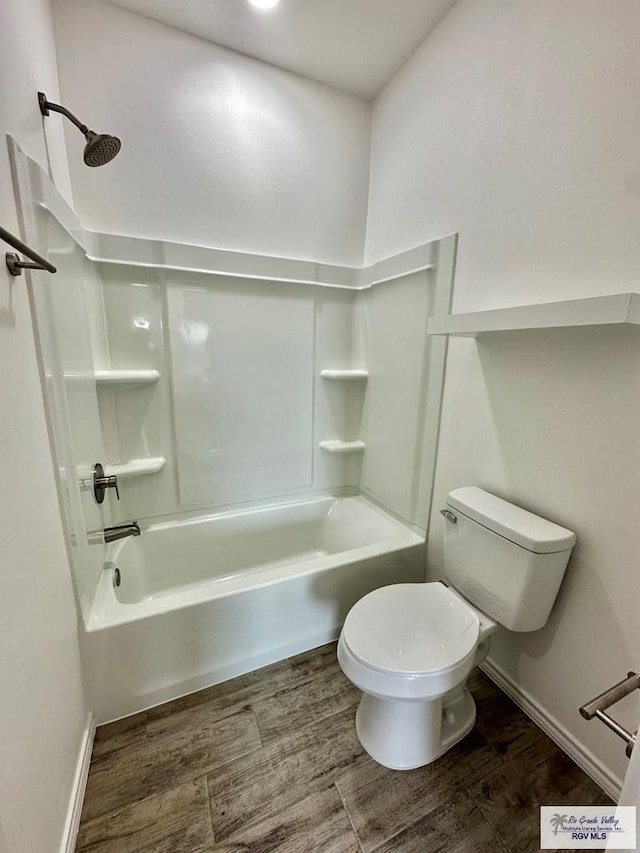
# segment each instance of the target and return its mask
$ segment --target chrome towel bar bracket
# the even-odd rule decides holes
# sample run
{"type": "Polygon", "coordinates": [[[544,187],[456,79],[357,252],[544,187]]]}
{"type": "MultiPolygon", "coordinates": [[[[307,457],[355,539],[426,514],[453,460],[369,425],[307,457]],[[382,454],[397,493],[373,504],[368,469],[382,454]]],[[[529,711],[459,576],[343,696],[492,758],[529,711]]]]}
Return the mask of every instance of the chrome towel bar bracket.
{"type": "Polygon", "coordinates": [[[596,717],[622,739],[626,742],[627,746],[625,752],[626,756],[630,757],[637,738],[638,732],[632,733],[628,731],[604,711],[640,687],[640,674],[630,671],[627,677],[585,704],[578,710],[585,720],[590,720],[596,717]]]}

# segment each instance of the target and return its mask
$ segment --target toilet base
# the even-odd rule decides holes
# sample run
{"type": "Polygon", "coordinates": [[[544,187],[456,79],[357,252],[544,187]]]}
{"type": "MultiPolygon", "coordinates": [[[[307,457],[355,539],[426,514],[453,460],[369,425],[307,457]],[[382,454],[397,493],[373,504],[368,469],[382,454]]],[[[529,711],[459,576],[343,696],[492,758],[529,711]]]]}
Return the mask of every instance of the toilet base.
{"type": "Polygon", "coordinates": [[[475,724],[476,712],[474,700],[466,687],[462,686],[439,698],[426,701],[408,701],[383,699],[364,692],[356,713],[356,729],[361,745],[374,760],[385,767],[396,770],[408,770],[417,768],[433,762],[467,734],[475,724]]]}

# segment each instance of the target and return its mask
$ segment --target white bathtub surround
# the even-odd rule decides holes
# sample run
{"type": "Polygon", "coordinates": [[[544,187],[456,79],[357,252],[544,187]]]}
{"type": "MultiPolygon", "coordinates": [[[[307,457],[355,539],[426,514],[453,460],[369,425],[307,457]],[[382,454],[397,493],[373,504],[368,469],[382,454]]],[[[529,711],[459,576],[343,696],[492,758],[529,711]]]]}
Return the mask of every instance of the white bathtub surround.
{"type": "MultiPolygon", "coordinates": [[[[94,300],[86,307],[95,346],[97,398],[105,445],[97,454],[107,469],[130,477],[120,502],[105,506],[117,520],[183,511],[199,504],[212,506],[317,489],[358,486],[362,479],[365,490],[411,522],[424,526],[434,457],[445,341],[425,341],[426,316],[449,312],[455,238],[429,243],[362,269],[323,266],[292,260],[86,233],[46,180],[26,164],[24,180],[33,184],[42,217],[47,209],[95,260],[95,266],[106,280],[103,292],[105,319],[100,323],[94,300]],[[280,363],[264,362],[263,353],[273,339],[280,341],[280,363]],[[386,343],[401,332],[405,344],[398,353],[386,343]],[[363,462],[361,442],[370,445],[363,462]],[[350,451],[328,454],[325,448],[350,451]]],[[[65,383],[91,372],[65,368],[65,383]]],[[[94,394],[91,384],[83,388],[85,401],[94,394]]]]}
{"type": "Polygon", "coordinates": [[[362,596],[378,586],[402,580],[421,581],[424,575],[424,536],[363,497],[314,496],[285,503],[159,522],[142,523],[143,535],[112,544],[83,641],[92,698],[102,723],[259,667],[336,638],[347,610],[362,596]],[[113,587],[114,567],[120,568],[121,586],[113,587]]]}
{"type": "MultiPolygon", "coordinates": [[[[410,524],[424,529],[432,480],[446,340],[426,342],[427,316],[449,312],[456,237],[416,248],[363,269],[302,271],[299,261],[260,258],[193,248],[169,246],[159,256],[147,241],[102,238],[85,232],[38,167],[16,150],[17,175],[37,245],[42,249],[50,235],[61,235],[59,265],[75,264],[54,290],[43,291],[38,310],[42,312],[54,438],[62,459],[63,491],[78,596],[85,623],[94,627],[104,601],[102,548],[89,543],[103,527],[118,521],[194,512],[199,505],[224,513],[236,502],[279,502],[309,493],[358,491],[364,466],[364,491],[410,524]],[[84,484],[96,460],[122,477],[121,499],[95,507],[89,488],[79,488],[71,472],[84,484]],[[56,345],[55,316],[70,299],[86,319],[56,345]],[[91,290],[85,296],[75,293],[80,261],[91,269],[91,290]],[[97,268],[105,278],[103,324],[93,285],[97,268]],[[111,246],[110,263],[87,260],[86,251],[97,246],[111,246]],[[388,349],[383,339],[401,333],[405,344],[399,356],[388,349]],[[92,381],[75,381],[85,375],[93,354],[97,375],[92,381]],[[163,263],[180,250],[180,265],[163,263]],[[264,259],[265,278],[254,278],[264,259]],[[68,349],[82,329],[93,332],[84,336],[68,349]],[[395,297],[403,310],[388,310],[395,297]],[[272,280],[276,267],[283,280],[272,280]],[[350,451],[327,453],[325,447],[350,451]],[[406,413],[401,399],[412,402],[406,413]],[[279,361],[273,358],[279,340],[279,361]]],[[[146,703],[161,700],[334,637],[345,607],[330,608],[331,618],[319,608],[305,580],[278,587],[284,617],[301,623],[273,643],[258,631],[255,645],[240,652],[231,648],[214,661],[197,659],[191,676],[186,658],[170,673],[150,679],[145,667],[154,667],[154,657],[137,663],[143,689],[130,678],[114,709],[105,680],[94,690],[96,715],[101,719],[144,707],[130,696],[144,695],[146,703]]],[[[392,581],[395,562],[382,549],[377,572],[366,577],[341,566],[354,561],[331,554],[317,557],[314,570],[332,579],[336,598],[348,602],[382,582],[392,581]]],[[[188,630],[189,616],[170,616],[180,631],[188,630]]],[[[256,601],[267,593],[248,590],[243,594],[256,601]]],[[[286,559],[305,565],[297,551],[286,559]]],[[[365,550],[355,564],[373,555],[365,550]]],[[[149,649],[143,636],[134,641],[149,649]]],[[[417,562],[408,573],[417,578],[417,562]]],[[[193,601],[197,614],[207,611],[193,601]]],[[[96,654],[96,637],[88,641],[96,654]]]]}
{"type": "MultiPolygon", "coordinates": [[[[331,281],[299,282],[299,261],[265,260],[265,278],[254,277],[260,258],[196,249],[190,269],[138,262],[150,254],[143,240],[106,241],[120,254],[119,263],[88,261],[87,247],[102,241],[84,231],[37,166],[16,149],[14,155],[27,221],[41,252],[53,235],[64,276],[36,302],[47,337],[43,343],[54,442],[60,454],[63,496],[79,602],[88,631],[83,634],[94,710],[99,720],[122,715],[335,638],[348,607],[359,597],[384,582],[422,579],[420,560],[434,465],[446,340],[426,341],[427,317],[450,310],[456,236],[413,249],[365,269],[331,270],[331,281]],[[103,548],[92,544],[96,533],[114,522],[179,514],[216,513],[216,532],[225,529],[218,517],[247,502],[326,501],[326,494],[357,494],[361,490],[385,508],[367,510],[386,529],[391,518],[403,536],[380,541],[381,531],[366,523],[368,539],[337,546],[316,536],[298,548],[299,526],[283,519],[270,535],[286,549],[274,557],[276,577],[265,584],[245,559],[246,579],[196,583],[189,573],[192,562],[175,553],[173,586],[185,588],[171,597],[140,591],[141,602],[125,604],[114,598],[110,572],[101,571],[103,548]],[[121,499],[96,506],[86,485],[94,461],[122,475],[121,499]],[[86,319],[57,344],[56,317],[70,299],[86,319]],[[104,325],[93,285],[97,268],[103,276],[104,325]],[[90,267],[91,293],[76,293],[84,267],[90,267]],[[226,624],[226,641],[216,636],[211,657],[210,626],[226,624]],[[402,353],[395,353],[384,340],[403,335],[402,353]],[[78,382],[93,359],[98,377],[78,382]],[[113,669],[113,660],[128,660],[132,666],[113,669]],[[276,262],[284,280],[271,278],[276,262]],[[256,627],[239,637],[238,625],[256,627]],[[221,275],[218,263],[234,269],[221,275]]],[[[216,554],[225,540],[217,535],[210,546],[216,554]]],[[[182,247],[182,262],[189,268],[188,247],[182,247]]],[[[366,498],[343,498],[349,507],[366,498]]],[[[129,571],[121,594],[132,587],[129,571]]]]}
{"type": "Polygon", "coordinates": [[[206,288],[175,280],[166,290],[171,344],[172,405],[177,447],[178,486],[181,505],[230,503],[309,489],[312,485],[313,401],[315,299],[313,289],[274,284],[268,288],[248,281],[221,282],[206,288]]]}
{"type": "Polygon", "coordinates": [[[155,263],[149,241],[110,239],[110,262],[98,261],[104,280],[104,300],[112,366],[121,369],[155,370],[161,376],[154,386],[99,392],[108,459],[162,455],[168,462],[160,477],[131,483],[120,503],[111,506],[119,519],[180,512],[198,505],[217,506],[310,490],[359,486],[411,522],[424,526],[435,444],[445,341],[426,342],[426,317],[448,312],[456,238],[431,243],[362,270],[344,268],[341,274],[301,269],[302,262],[229,253],[222,259],[214,251],[166,244],[155,263]],[[386,343],[400,332],[405,343],[400,353],[386,343]],[[384,489],[396,488],[396,505],[388,504],[384,489]],[[363,461],[360,452],[370,436],[371,444],[363,461]],[[181,269],[175,268],[179,249],[181,269]]]}
{"type": "Polygon", "coordinates": [[[328,286],[358,289],[370,285],[370,273],[359,267],[324,263],[295,258],[220,249],[192,244],[104,233],[95,231],[83,231],[83,241],[89,259],[101,264],[154,269],[160,268],[172,272],[189,272],[249,279],[267,282],[287,282],[297,284],[321,284],[328,286]]]}
{"type": "Polygon", "coordinates": [[[91,275],[93,266],[86,258],[82,241],[83,233],[77,218],[39,166],[24,154],[13,140],[9,140],[16,181],[19,190],[21,211],[25,221],[26,242],[45,256],[49,255],[58,269],[54,276],[34,276],[31,285],[33,308],[37,324],[40,366],[57,477],[58,497],[64,525],[69,556],[72,562],[76,601],[85,619],[90,610],[105,554],[103,547],[88,543],[88,532],[102,529],[111,522],[108,502],[98,506],[87,484],[93,465],[100,460],[107,462],[97,399],[92,336],[100,346],[99,325],[90,325],[89,298],[95,296],[96,278],[91,275]]]}

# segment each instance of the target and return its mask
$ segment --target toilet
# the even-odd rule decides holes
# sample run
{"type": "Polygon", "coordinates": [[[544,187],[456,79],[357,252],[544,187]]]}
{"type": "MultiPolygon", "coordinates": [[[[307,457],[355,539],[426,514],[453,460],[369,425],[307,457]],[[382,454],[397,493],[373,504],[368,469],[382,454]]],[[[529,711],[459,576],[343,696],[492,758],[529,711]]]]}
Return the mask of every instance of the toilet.
{"type": "Polygon", "coordinates": [[[358,601],[347,615],[338,644],[338,659],[344,674],[363,692],[356,714],[356,730],[362,746],[375,761],[391,769],[409,770],[431,763],[472,730],[476,714],[474,701],[465,684],[471,671],[488,654],[491,635],[501,627],[518,633],[539,630],[548,620],[576,539],[574,533],[476,487],[463,487],[449,493],[445,510],[444,573],[448,586],[440,582],[389,585],[375,590],[358,601]]]}

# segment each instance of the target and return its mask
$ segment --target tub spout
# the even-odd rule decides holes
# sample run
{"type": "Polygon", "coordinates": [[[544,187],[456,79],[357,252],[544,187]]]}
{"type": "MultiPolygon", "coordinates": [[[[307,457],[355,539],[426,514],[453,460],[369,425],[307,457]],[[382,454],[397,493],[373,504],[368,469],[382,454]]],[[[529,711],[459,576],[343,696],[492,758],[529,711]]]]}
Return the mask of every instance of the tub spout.
{"type": "Polygon", "coordinates": [[[141,535],[140,527],[136,521],[105,528],[103,532],[104,536],[104,542],[108,543],[131,536],[137,536],[141,535]]]}

